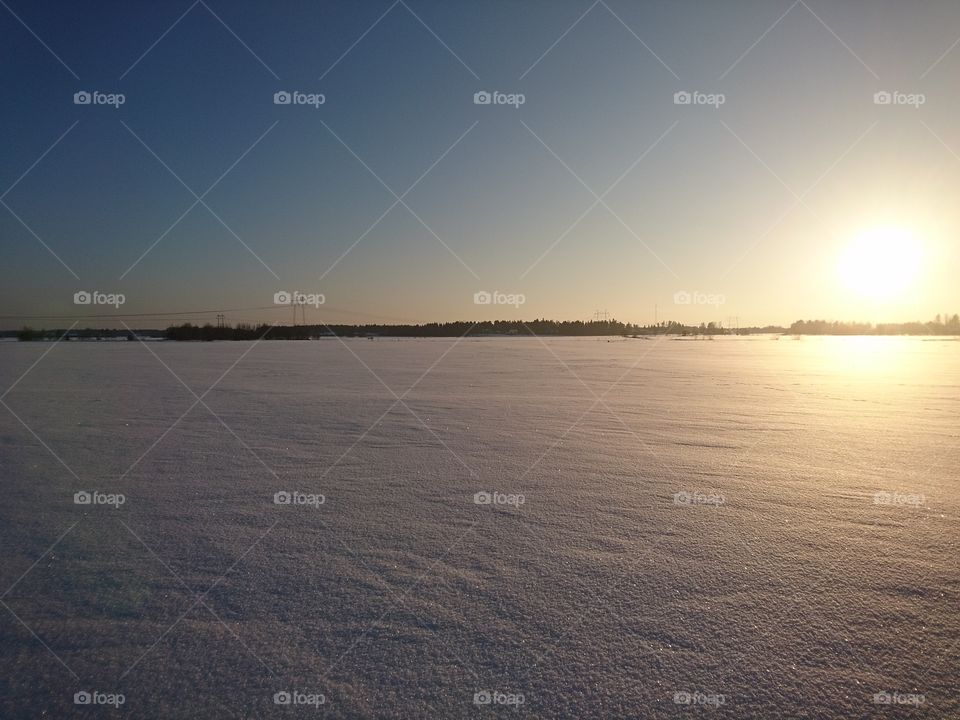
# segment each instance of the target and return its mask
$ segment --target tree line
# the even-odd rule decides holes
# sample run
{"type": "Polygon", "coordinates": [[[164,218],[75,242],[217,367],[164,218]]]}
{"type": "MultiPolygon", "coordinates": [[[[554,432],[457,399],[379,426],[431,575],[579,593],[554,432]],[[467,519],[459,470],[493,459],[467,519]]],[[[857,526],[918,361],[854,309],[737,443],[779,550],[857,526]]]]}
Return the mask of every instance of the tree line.
{"type": "Polygon", "coordinates": [[[817,320],[798,320],[789,327],[789,333],[799,335],[960,335],[960,315],[942,316],[938,314],[934,320],[928,322],[884,323],[879,324],[817,320]]]}
{"type": "Polygon", "coordinates": [[[719,323],[684,324],[676,321],[664,321],[654,324],[640,325],[611,320],[580,321],[534,320],[458,321],[441,323],[348,325],[344,324],[282,325],[239,323],[235,325],[215,326],[209,323],[201,325],[190,323],[169,326],[165,329],[57,329],[37,330],[27,327],[16,330],[0,331],[0,337],[15,337],[21,341],[40,340],[134,340],[144,338],[180,341],[264,340],[305,340],[329,337],[371,337],[549,336],[566,337],[609,336],[637,337],[663,335],[694,336],[769,334],[817,335],[960,335],[960,314],[938,316],[930,322],[884,323],[879,324],[818,320],[798,320],[788,328],[776,326],[725,328],[719,323]]]}
{"type": "MultiPolygon", "coordinates": [[[[713,322],[696,325],[686,325],[676,322],[666,322],[643,326],[611,320],[587,321],[563,321],[537,319],[529,321],[461,321],[419,324],[307,325],[292,326],[239,324],[234,327],[199,326],[188,323],[167,328],[166,337],[172,340],[232,340],[271,339],[292,340],[315,339],[326,337],[436,337],[485,336],[560,336],[564,337],[593,336],[702,335],[726,334],[732,332],[713,322]]],[[[743,328],[739,333],[760,332],[785,332],[783,327],[743,328]]]]}

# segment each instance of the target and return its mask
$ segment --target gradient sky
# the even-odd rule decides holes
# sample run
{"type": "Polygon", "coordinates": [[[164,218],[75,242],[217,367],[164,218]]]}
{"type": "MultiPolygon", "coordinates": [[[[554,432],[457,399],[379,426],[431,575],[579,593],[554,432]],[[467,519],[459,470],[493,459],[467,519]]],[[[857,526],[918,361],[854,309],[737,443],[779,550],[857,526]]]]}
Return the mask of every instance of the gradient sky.
{"type": "MultiPolygon", "coordinates": [[[[270,306],[278,289],[324,293],[327,305],[307,318],[329,322],[406,321],[543,317],[586,320],[599,308],[626,322],[651,323],[657,303],[660,318],[696,322],[739,316],[741,325],[789,323],[801,317],[898,322],[960,311],[957,199],[960,195],[960,5],[954,2],[660,2],[520,0],[476,3],[429,0],[341,2],[63,2],[4,0],[0,12],[2,110],[0,114],[0,249],[5,260],[0,305],[2,327],[19,327],[27,316],[80,314],[72,294],[83,289],[126,294],[122,313],[168,313],[225,308],[228,321],[289,320],[288,311],[232,309],[270,306]],[[923,241],[924,267],[912,292],[880,305],[848,296],[837,281],[836,258],[861,230],[889,223],[909,228],[923,241]],[[472,294],[480,289],[525,294],[525,306],[476,306],[472,294]],[[273,104],[278,89],[326,94],[321,108],[273,104]],[[123,107],[74,105],[78,90],[125,93],[123,107]],[[925,94],[922,107],[875,105],[872,96],[880,90],[925,94]],[[525,94],[523,107],[474,105],[477,90],[525,94]],[[673,104],[678,90],[725,94],[721,108],[673,104]],[[674,293],[684,291],[724,295],[723,306],[675,305],[674,293]],[[429,168],[417,186],[370,230],[379,217],[429,168]]],[[[30,320],[33,326],[65,326],[65,321],[30,320]]],[[[164,327],[167,316],[132,324],[164,327]]]]}

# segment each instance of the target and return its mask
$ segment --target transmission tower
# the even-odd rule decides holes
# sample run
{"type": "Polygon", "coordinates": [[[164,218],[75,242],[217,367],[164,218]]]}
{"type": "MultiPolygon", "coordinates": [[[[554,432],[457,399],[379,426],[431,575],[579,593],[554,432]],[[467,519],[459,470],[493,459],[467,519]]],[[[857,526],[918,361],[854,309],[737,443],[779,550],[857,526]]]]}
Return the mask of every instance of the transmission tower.
{"type": "Polygon", "coordinates": [[[304,297],[295,297],[292,302],[293,312],[293,327],[298,325],[297,318],[298,312],[297,314],[298,307],[300,310],[300,314],[303,325],[306,325],[306,320],[305,313],[306,305],[304,297]]]}

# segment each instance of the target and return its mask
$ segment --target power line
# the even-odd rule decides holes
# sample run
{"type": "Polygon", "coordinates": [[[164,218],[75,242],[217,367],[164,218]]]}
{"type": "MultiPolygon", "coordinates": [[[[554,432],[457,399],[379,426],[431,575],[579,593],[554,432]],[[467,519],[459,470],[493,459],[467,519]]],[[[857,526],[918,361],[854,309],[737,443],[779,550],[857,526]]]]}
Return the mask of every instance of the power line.
{"type": "MultiPolygon", "coordinates": [[[[217,315],[229,313],[242,313],[260,311],[289,311],[289,305],[276,305],[240,308],[217,308],[193,311],[130,313],[74,314],[28,315],[0,315],[0,320],[73,320],[96,319],[151,318],[158,319],[168,319],[198,315],[217,315]]],[[[343,309],[331,306],[325,305],[323,309],[332,314],[351,315],[413,325],[424,324],[416,320],[343,309]]]]}
{"type": "Polygon", "coordinates": [[[163,318],[193,315],[204,315],[229,312],[245,312],[284,309],[282,306],[273,305],[260,307],[223,309],[221,308],[193,311],[150,313],[125,313],[91,314],[69,315],[65,314],[51,315],[0,315],[0,319],[76,319],[99,318],[118,318],[151,317],[163,318]]]}

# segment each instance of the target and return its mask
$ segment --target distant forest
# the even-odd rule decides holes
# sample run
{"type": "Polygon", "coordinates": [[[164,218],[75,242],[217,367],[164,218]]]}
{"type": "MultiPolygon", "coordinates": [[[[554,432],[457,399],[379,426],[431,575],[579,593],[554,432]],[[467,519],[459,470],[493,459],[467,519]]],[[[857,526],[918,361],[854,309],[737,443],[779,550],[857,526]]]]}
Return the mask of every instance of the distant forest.
{"type": "MultiPolygon", "coordinates": [[[[530,321],[462,321],[413,325],[391,324],[339,325],[260,326],[241,325],[223,328],[186,324],[167,328],[167,338],[177,340],[252,339],[263,337],[267,339],[312,339],[332,336],[349,337],[437,337],[484,336],[620,336],[670,334],[680,335],[723,334],[731,332],[712,322],[695,326],[687,326],[671,321],[652,326],[639,326],[615,321],[559,321],[538,319],[530,321]]],[[[743,329],[739,332],[785,332],[783,327],[764,329],[743,329]]]]}
{"type": "Polygon", "coordinates": [[[960,335],[960,315],[955,314],[950,317],[938,315],[933,321],[921,322],[878,324],[816,320],[806,321],[800,320],[792,324],[788,332],[797,335],[960,335]]]}
{"type": "Polygon", "coordinates": [[[685,325],[674,321],[642,326],[615,321],[557,321],[553,320],[456,322],[419,324],[301,325],[238,324],[233,326],[196,325],[189,323],[169,327],[165,330],[151,329],[127,329],[37,330],[25,327],[17,331],[1,331],[0,337],[16,337],[20,340],[52,340],[62,337],[66,340],[109,340],[147,338],[182,341],[247,340],[304,340],[335,336],[344,337],[437,337],[484,336],[540,336],[545,337],[610,336],[639,337],[663,335],[696,336],[768,334],[813,335],[960,335],[960,315],[955,314],[924,322],[876,324],[819,320],[798,320],[788,328],[778,326],[727,328],[713,322],[696,325],[685,325]]]}

